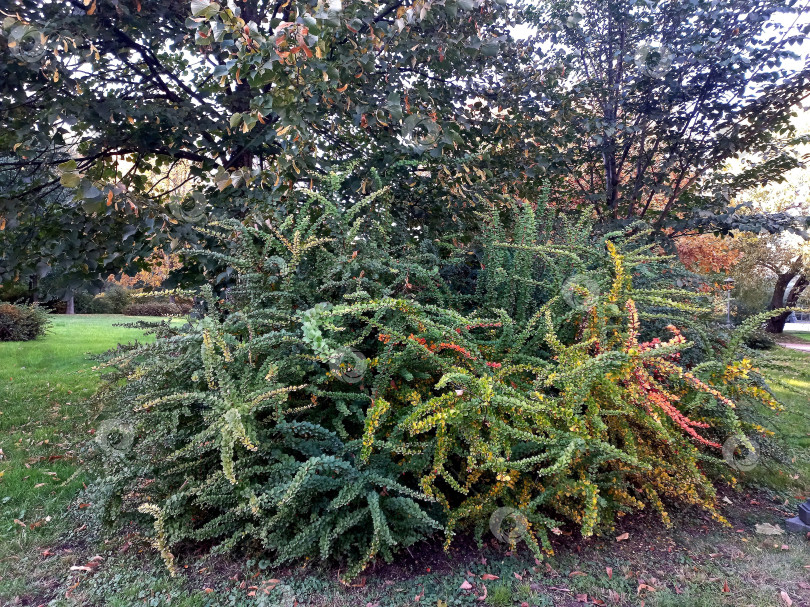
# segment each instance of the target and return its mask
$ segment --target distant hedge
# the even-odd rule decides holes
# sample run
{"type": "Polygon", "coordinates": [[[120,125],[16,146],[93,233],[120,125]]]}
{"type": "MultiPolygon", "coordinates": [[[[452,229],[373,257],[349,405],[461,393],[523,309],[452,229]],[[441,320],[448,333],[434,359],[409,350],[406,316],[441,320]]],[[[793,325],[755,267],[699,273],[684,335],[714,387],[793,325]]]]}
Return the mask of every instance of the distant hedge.
{"type": "Polygon", "coordinates": [[[163,316],[186,315],[191,311],[192,305],[189,303],[148,302],[127,305],[123,312],[125,315],[136,316],[163,316]]]}
{"type": "Polygon", "coordinates": [[[51,322],[47,311],[36,305],[17,305],[6,303],[0,303],[0,341],[26,341],[35,339],[46,332],[51,322]]]}

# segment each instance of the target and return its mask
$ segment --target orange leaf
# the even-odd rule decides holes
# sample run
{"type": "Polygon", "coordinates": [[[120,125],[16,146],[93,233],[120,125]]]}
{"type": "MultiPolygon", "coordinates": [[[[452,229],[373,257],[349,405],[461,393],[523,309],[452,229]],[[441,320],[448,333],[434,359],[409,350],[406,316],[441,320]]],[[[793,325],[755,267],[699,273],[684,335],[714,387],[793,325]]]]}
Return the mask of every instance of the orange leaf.
{"type": "Polygon", "coordinates": [[[488,581],[498,580],[500,578],[499,577],[492,574],[486,573],[481,576],[483,580],[488,581]]]}
{"type": "Polygon", "coordinates": [[[629,539],[629,533],[626,532],[620,535],[621,536],[616,537],[616,541],[618,542],[623,541],[629,539]]]}

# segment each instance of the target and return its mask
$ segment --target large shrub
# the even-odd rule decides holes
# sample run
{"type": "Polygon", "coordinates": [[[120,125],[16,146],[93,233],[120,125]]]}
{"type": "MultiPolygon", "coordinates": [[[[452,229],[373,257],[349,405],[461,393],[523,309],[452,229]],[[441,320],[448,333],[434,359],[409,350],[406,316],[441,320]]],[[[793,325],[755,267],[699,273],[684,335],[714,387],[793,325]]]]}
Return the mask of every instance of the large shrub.
{"type": "Polygon", "coordinates": [[[35,339],[40,336],[45,334],[51,322],[47,311],[36,305],[17,305],[6,303],[0,303],[0,341],[26,341],[35,339]]]}
{"type": "Polygon", "coordinates": [[[449,540],[459,528],[485,529],[492,513],[503,506],[518,510],[528,525],[522,537],[537,554],[550,550],[548,532],[571,523],[587,535],[609,529],[617,515],[651,505],[668,521],[667,504],[698,505],[720,520],[709,475],[725,437],[746,432],[745,410],[773,403],[747,362],[736,360],[736,339],[721,349],[706,335],[700,364],[689,370],[679,365],[679,356],[691,347],[678,324],[702,333],[700,297],[669,285],[666,269],[673,260],[659,256],[636,225],[625,232],[597,236],[587,222],[562,222],[541,204],[498,204],[482,218],[481,238],[473,244],[394,241],[384,188],[351,205],[327,187],[323,193],[307,192],[246,224],[227,222],[208,228],[208,236],[233,241],[231,255],[212,254],[235,270],[239,280],[224,298],[205,288],[208,315],[181,328],[160,326],[156,343],[117,351],[108,364],[116,369],[104,396],[118,403],[123,422],[132,425],[137,439],[126,455],[112,449],[94,502],[103,505],[107,520],[156,517],[157,545],[172,568],[171,546],[186,540],[214,542],[221,551],[245,545],[272,553],[279,564],[306,557],[349,561],[344,575],[350,579],[376,557],[390,558],[396,551],[438,531],[449,540]],[[476,276],[476,293],[464,297],[441,276],[476,276]],[[662,334],[645,339],[645,323],[669,322],[662,334]],[[632,277],[645,275],[656,287],[635,291],[632,277]],[[450,271],[466,265],[475,273],[450,271]]]}

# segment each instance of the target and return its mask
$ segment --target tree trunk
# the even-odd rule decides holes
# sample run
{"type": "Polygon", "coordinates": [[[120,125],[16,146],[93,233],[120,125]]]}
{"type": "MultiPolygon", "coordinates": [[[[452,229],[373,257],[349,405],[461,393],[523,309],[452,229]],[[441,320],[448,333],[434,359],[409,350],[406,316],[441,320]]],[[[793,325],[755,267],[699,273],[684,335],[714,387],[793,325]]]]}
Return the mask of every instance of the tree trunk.
{"type": "Polygon", "coordinates": [[[29,283],[29,290],[32,303],[36,304],[39,300],[38,293],[38,276],[35,274],[31,276],[29,283]]]}
{"type": "MultiPolygon", "coordinates": [[[[774,310],[786,307],[794,307],[797,303],[799,298],[810,283],[805,276],[801,274],[785,298],[785,294],[790,283],[798,274],[798,272],[789,272],[778,276],[771,302],[769,309],[774,310]]],[[[766,332],[779,334],[783,333],[786,322],[790,315],[790,311],[786,311],[774,316],[767,321],[766,326],[766,332]]]]}
{"type": "Polygon", "coordinates": [[[67,305],[65,314],[70,315],[74,315],[75,313],[74,299],[74,295],[72,292],[65,300],[67,305]]]}

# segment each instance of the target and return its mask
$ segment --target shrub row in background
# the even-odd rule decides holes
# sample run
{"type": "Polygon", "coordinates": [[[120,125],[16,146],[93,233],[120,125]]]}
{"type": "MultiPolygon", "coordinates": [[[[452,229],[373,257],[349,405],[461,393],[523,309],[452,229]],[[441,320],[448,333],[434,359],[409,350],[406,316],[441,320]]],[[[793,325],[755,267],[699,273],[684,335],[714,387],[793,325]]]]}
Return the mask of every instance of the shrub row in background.
{"type": "Polygon", "coordinates": [[[0,303],[0,341],[26,341],[35,339],[40,336],[45,334],[51,322],[47,310],[35,305],[17,305],[6,303],[0,303]]]}
{"type": "Polygon", "coordinates": [[[151,302],[146,302],[142,303],[134,303],[127,306],[123,309],[123,314],[131,316],[168,316],[187,315],[191,310],[193,306],[189,303],[151,302]]]}

